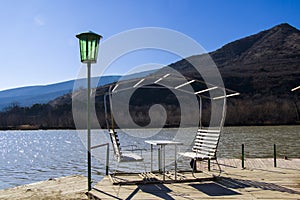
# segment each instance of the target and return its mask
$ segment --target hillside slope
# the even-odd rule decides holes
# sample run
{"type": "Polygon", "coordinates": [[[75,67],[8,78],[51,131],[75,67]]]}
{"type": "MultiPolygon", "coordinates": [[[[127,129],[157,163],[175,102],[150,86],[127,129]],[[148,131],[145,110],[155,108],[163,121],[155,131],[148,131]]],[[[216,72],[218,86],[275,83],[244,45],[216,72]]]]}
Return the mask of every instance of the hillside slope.
{"type": "Polygon", "coordinates": [[[239,90],[244,93],[253,95],[258,94],[265,95],[269,95],[273,94],[279,96],[291,96],[290,89],[298,85],[300,81],[300,31],[288,24],[281,24],[268,30],[259,33],[236,41],[228,44],[214,52],[210,53],[219,68],[227,87],[237,90],[239,90]]]}
{"type": "MultiPolygon", "coordinates": [[[[216,51],[209,53],[219,69],[223,79],[226,88],[232,89],[241,93],[241,95],[228,100],[228,109],[226,121],[227,125],[245,125],[284,124],[293,124],[299,122],[300,113],[299,92],[291,92],[290,90],[300,84],[300,31],[288,24],[284,23],[267,30],[258,33],[235,41],[225,45],[216,51]]],[[[186,76],[199,78],[199,74],[187,60],[182,60],[170,65],[170,66],[186,76]]],[[[207,56],[203,55],[197,55],[190,58],[197,61],[198,64],[204,63],[207,56]]],[[[165,73],[162,68],[161,73],[165,73]]]]}
{"type": "MultiPolygon", "coordinates": [[[[285,23],[276,26],[272,28],[230,43],[213,52],[209,53],[219,69],[223,79],[226,88],[232,89],[241,93],[240,96],[228,99],[226,125],[258,125],[295,124],[299,123],[300,107],[300,92],[291,92],[290,90],[300,84],[300,31],[290,25],[285,23]]],[[[147,125],[149,122],[148,112],[151,105],[156,104],[161,104],[165,106],[167,114],[167,126],[177,126],[180,122],[180,109],[177,101],[170,101],[172,94],[158,91],[150,94],[141,91],[135,93],[131,102],[132,104],[130,112],[131,116],[135,122],[143,126],[147,125]]],[[[69,94],[60,97],[53,101],[44,108],[44,112],[47,116],[43,120],[43,127],[55,127],[56,122],[52,122],[51,117],[55,116],[58,124],[57,127],[74,127],[72,120],[72,102],[71,95],[69,94]]],[[[184,75],[191,77],[199,77],[200,76],[187,61],[184,59],[168,65],[184,75]]],[[[99,121],[101,125],[105,126],[103,110],[103,94],[105,91],[105,87],[98,87],[96,95],[96,107],[99,121]]],[[[22,111],[15,110],[14,112],[8,113],[4,113],[0,119],[2,126],[7,126],[11,123],[2,123],[7,117],[22,111]]],[[[24,116],[20,118],[18,123],[30,123],[34,112],[31,109],[29,117],[24,116]]],[[[205,63],[205,55],[197,55],[191,57],[199,63],[205,63]]],[[[153,73],[165,74],[166,67],[153,73]]],[[[36,119],[35,124],[39,125],[38,119],[36,119]]],[[[85,125],[83,114],[83,128],[85,125]]]]}

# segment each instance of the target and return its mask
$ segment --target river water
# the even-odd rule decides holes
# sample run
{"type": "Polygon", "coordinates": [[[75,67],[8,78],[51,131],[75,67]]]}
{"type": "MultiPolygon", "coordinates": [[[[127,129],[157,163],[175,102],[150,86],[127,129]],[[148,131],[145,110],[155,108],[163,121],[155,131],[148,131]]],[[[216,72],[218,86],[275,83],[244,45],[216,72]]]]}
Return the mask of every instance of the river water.
{"type": "MultiPolygon", "coordinates": [[[[0,131],[0,189],[2,189],[63,176],[78,174],[86,175],[86,149],[84,145],[86,142],[86,131],[66,130],[39,130],[35,131],[0,131]]],[[[278,157],[286,156],[289,158],[295,157],[300,158],[300,126],[250,126],[248,127],[226,127],[221,137],[217,155],[220,158],[239,158],[241,155],[241,144],[245,144],[246,157],[273,157],[273,144],[277,144],[277,153],[278,157]]],[[[176,129],[170,129],[158,130],[153,129],[149,130],[127,130],[119,131],[120,141],[121,145],[135,145],[139,148],[143,148],[147,150],[143,154],[147,169],[150,164],[150,156],[149,145],[143,141],[153,139],[169,139],[182,140],[185,144],[179,147],[178,151],[186,151],[191,148],[190,143],[196,130],[192,129],[186,129],[179,131],[176,129]]],[[[102,147],[92,151],[92,168],[93,180],[98,181],[104,176],[105,170],[105,162],[106,148],[102,147]]],[[[110,158],[109,160],[111,169],[118,168],[132,171],[132,165],[137,170],[141,170],[145,165],[138,166],[132,163],[119,166],[113,156],[113,152],[110,145],[110,158]]],[[[92,141],[93,145],[109,142],[108,133],[102,130],[92,130],[92,141]]],[[[167,166],[171,166],[174,159],[174,147],[171,146],[166,149],[166,162],[167,166]]],[[[187,161],[183,159],[179,159],[179,167],[187,167],[187,161]]]]}

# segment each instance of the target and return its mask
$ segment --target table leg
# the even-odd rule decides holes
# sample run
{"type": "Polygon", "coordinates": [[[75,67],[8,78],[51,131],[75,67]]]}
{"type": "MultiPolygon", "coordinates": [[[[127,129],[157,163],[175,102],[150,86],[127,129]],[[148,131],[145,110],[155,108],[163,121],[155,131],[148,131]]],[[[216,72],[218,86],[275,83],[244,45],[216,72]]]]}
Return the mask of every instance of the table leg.
{"type": "Polygon", "coordinates": [[[151,143],[150,147],[151,145],[151,151],[150,149],[151,153],[151,169],[150,170],[152,173],[153,169],[153,146],[151,143]]]}
{"type": "Polygon", "coordinates": [[[174,149],[175,154],[175,158],[174,162],[175,168],[175,182],[177,179],[177,145],[173,145],[175,146],[175,151],[174,149]]]}
{"type": "Polygon", "coordinates": [[[165,181],[165,145],[162,146],[163,150],[163,181],[165,181]]]}
{"type": "Polygon", "coordinates": [[[159,146],[158,151],[158,170],[160,174],[162,172],[161,163],[161,149],[159,146]]]}

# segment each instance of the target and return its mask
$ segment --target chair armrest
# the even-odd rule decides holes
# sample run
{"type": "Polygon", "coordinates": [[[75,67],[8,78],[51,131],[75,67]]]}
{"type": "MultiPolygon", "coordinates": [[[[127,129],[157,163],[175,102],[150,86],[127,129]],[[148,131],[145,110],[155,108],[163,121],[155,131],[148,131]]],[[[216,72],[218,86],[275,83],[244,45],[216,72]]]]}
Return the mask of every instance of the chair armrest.
{"type": "Polygon", "coordinates": [[[124,146],[120,147],[125,151],[129,151],[133,152],[136,151],[140,151],[141,156],[143,153],[143,151],[147,151],[147,149],[143,148],[137,148],[137,146],[135,145],[128,145],[124,146]],[[132,147],[129,149],[125,149],[127,147],[132,147]],[[122,147],[126,147],[124,148],[122,147]]]}
{"type": "Polygon", "coordinates": [[[128,150],[132,151],[138,147],[135,145],[124,145],[126,146],[122,146],[120,147],[126,151],[129,147],[130,149],[128,150]],[[126,150],[126,148],[127,148],[127,149],[126,150]]]}

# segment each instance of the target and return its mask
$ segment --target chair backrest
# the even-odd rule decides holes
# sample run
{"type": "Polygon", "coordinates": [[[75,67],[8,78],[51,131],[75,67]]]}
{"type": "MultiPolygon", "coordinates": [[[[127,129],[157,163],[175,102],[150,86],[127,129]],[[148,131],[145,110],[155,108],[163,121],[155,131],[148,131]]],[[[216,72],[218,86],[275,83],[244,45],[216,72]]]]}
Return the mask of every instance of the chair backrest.
{"type": "Polygon", "coordinates": [[[114,152],[114,154],[118,157],[116,158],[120,158],[122,156],[120,144],[117,132],[113,131],[115,130],[110,129],[109,132],[109,133],[111,140],[114,152]]]}
{"type": "Polygon", "coordinates": [[[217,148],[219,142],[220,134],[221,131],[219,130],[213,130],[203,129],[199,129],[194,140],[194,144],[192,149],[193,151],[194,152],[201,155],[202,157],[206,157],[211,159],[216,158],[216,154],[217,148]]]}

